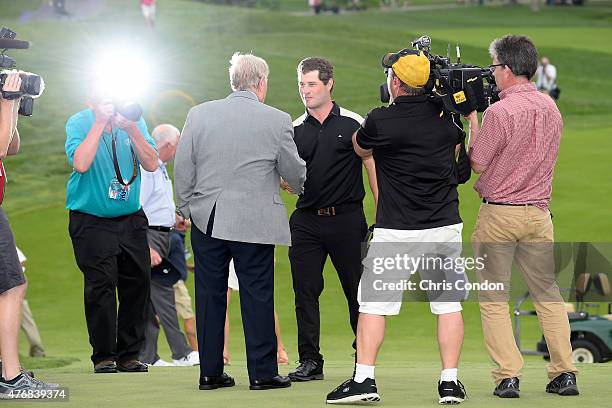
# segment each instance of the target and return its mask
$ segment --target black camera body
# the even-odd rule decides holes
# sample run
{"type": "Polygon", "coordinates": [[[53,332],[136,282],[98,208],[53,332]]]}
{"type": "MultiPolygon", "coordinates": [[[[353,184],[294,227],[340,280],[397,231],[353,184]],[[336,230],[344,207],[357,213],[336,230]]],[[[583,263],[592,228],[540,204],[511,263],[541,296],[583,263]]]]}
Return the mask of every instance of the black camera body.
{"type": "MultiPolygon", "coordinates": [[[[34,97],[35,98],[41,95],[44,89],[44,83],[42,79],[39,75],[28,73],[20,73],[21,81],[21,85],[19,91],[7,92],[1,90],[9,73],[4,72],[0,72],[0,91],[2,98],[10,100],[21,98],[19,110],[19,114],[25,116],[31,116],[33,112],[34,97]]],[[[8,28],[4,27],[0,31],[0,49],[4,50],[0,55],[0,69],[11,69],[16,67],[16,63],[14,59],[4,54],[7,49],[27,49],[29,45],[28,41],[16,40],[16,33],[8,28]]]]}
{"type": "MultiPolygon", "coordinates": [[[[499,100],[499,93],[492,73],[489,69],[474,65],[462,64],[460,60],[460,49],[457,45],[457,62],[452,63],[450,59],[450,45],[446,58],[430,53],[431,38],[427,36],[423,36],[412,42],[412,48],[423,53],[430,62],[430,75],[429,80],[424,89],[433,102],[440,104],[447,111],[455,114],[466,115],[475,110],[481,112],[493,103],[499,100]]],[[[385,82],[381,87],[381,101],[385,103],[391,99],[385,82]]]]}
{"type": "Polygon", "coordinates": [[[141,105],[136,102],[132,101],[114,101],[113,104],[115,112],[120,114],[130,121],[137,122],[139,121],[143,113],[141,105]]]}

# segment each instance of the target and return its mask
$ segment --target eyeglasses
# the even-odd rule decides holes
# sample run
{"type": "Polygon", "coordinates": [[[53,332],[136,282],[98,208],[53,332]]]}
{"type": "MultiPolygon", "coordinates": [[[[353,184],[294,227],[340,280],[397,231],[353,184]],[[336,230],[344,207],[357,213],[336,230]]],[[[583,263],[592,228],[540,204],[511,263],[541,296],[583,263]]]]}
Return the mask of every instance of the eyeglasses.
{"type": "Polygon", "coordinates": [[[501,63],[503,64],[493,64],[488,66],[490,67],[488,67],[492,74],[495,71],[496,67],[500,66],[502,67],[507,65],[505,64],[501,63]]]}

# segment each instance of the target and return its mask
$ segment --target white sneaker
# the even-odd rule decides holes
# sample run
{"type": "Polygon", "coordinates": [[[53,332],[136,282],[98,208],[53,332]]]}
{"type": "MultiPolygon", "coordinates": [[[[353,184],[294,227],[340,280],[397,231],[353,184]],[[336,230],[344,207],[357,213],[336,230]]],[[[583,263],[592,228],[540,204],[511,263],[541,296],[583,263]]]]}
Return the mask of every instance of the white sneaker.
{"type": "Polygon", "coordinates": [[[173,364],[168,362],[161,359],[159,359],[153,363],[152,366],[155,367],[163,367],[176,366],[173,364]]]}
{"type": "Polygon", "coordinates": [[[174,365],[177,366],[195,366],[200,365],[199,354],[197,351],[193,351],[186,356],[178,360],[173,360],[174,365]]]}

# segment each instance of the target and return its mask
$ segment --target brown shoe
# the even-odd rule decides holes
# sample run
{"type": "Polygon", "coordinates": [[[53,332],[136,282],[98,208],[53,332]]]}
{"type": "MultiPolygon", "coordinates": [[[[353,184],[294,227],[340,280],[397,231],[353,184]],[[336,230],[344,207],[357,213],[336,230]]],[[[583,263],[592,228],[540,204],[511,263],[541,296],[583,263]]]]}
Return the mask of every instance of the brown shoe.
{"type": "Polygon", "coordinates": [[[148,368],[147,364],[143,363],[138,360],[126,360],[117,364],[117,370],[121,372],[148,372],[148,368]]]}
{"type": "Polygon", "coordinates": [[[114,361],[110,360],[104,360],[94,365],[94,373],[116,373],[117,371],[117,367],[114,361]]]}

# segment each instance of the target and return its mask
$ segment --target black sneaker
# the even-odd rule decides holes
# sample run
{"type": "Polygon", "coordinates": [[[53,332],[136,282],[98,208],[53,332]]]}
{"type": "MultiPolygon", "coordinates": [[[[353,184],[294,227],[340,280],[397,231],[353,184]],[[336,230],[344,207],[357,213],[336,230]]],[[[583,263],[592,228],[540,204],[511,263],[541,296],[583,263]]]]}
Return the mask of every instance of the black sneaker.
{"type": "Polygon", "coordinates": [[[519,380],[516,376],[511,378],[506,378],[501,381],[496,387],[493,394],[501,398],[520,398],[519,389],[519,380]]]}
{"type": "Polygon", "coordinates": [[[457,382],[453,381],[438,381],[438,390],[440,398],[439,401],[440,404],[458,404],[464,401],[466,395],[465,388],[461,382],[457,380],[457,382]]]}
{"type": "Polygon", "coordinates": [[[306,359],[301,361],[299,366],[288,374],[289,378],[293,381],[301,381],[320,380],[324,380],[323,367],[323,361],[319,361],[310,359],[306,359]]]}
{"type": "Polygon", "coordinates": [[[546,392],[550,393],[554,393],[563,396],[568,396],[579,395],[575,374],[568,372],[560,375],[553,379],[546,387],[546,392]]]}
{"type": "Polygon", "coordinates": [[[366,403],[375,403],[381,400],[379,393],[378,395],[376,384],[374,379],[366,378],[363,383],[357,383],[352,378],[347,380],[327,395],[326,402],[329,404],[343,404],[366,403]]]}

